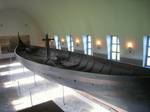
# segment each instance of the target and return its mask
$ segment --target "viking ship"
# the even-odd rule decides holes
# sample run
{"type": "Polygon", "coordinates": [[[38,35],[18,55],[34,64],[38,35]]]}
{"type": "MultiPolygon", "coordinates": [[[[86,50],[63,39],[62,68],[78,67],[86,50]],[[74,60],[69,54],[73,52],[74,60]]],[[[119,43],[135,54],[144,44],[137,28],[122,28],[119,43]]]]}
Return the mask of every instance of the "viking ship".
{"type": "Polygon", "coordinates": [[[25,44],[19,39],[18,45],[15,50],[16,58],[26,67],[32,71],[39,74],[47,79],[52,79],[59,83],[69,87],[83,91],[114,105],[128,111],[132,111],[141,112],[141,106],[143,112],[150,111],[150,69],[125,63],[117,62],[98,57],[85,55],[80,53],[66,51],[64,50],[59,50],[52,48],[47,49],[47,48],[35,46],[27,45],[25,44]]]}

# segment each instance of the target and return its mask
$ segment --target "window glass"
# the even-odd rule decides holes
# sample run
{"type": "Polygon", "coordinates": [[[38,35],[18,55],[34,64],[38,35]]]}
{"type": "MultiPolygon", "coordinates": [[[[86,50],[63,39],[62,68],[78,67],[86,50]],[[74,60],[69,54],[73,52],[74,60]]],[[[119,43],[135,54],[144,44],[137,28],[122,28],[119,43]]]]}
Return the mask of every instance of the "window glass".
{"type": "Polygon", "coordinates": [[[150,46],[148,49],[148,56],[150,56],[150,46]]]}
{"type": "Polygon", "coordinates": [[[88,49],[88,54],[91,55],[92,54],[91,49],[88,49]]]}
{"type": "Polygon", "coordinates": [[[83,44],[84,50],[84,54],[87,54],[87,45],[88,47],[87,42],[87,36],[83,36],[83,44]]]}
{"type": "Polygon", "coordinates": [[[55,34],[54,38],[56,49],[61,49],[61,46],[59,37],[56,35],[55,34]]]}
{"type": "Polygon", "coordinates": [[[112,41],[112,43],[117,43],[117,37],[115,36],[113,36],[112,41]]]}
{"type": "Polygon", "coordinates": [[[117,45],[112,45],[112,51],[114,51],[114,53],[117,49],[117,45]]]}
{"type": "Polygon", "coordinates": [[[107,36],[107,47],[108,59],[116,60],[120,60],[120,45],[119,38],[117,36],[113,36],[109,35],[111,36],[107,36]]]}
{"type": "Polygon", "coordinates": [[[68,51],[72,51],[73,52],[74,51],[73,38],[71,35],[67,35],[66,37],[67,43],[68,51]]]}
{"type": "Polygon", "coordinates": [[[88,36],[88,42],[91,42],[91,36],[88,36]]]}
{"type": "Polygon", "coordinates": [[[120,60],[120,53],[117,53],[117,60],[120,60]]]}
{"type": "Polygon", "coordinates": [[[148,58],[147,59],[147,66],[150,66],[150,57],[148,58]]]}
{"type": "Polygon", "coordinates": [[[91,43],[88,43],[88,48],[91,48],[91,43]]]}
{"type": "Polygon", "coordinates": [[[116,53],[112,52],[112,59],[115,60],[116,58],[116,53]]]}
{"type": "Polygon", "coordinates": [[[83,44],[84,50],[84,54],[91,55],[92,55],[92,51],[91,47],[92,49],[91,42],[91,36],[87,35],[86,35],[84,36],[83,37],[83,44]]]}
{"type": "Polygon", "coordinates": [[[150,67],[150,36],[144,36],[143,43],[143,67],[150,67]]]}
{"type": "Polygon", "coordinates": [[[111,39],[108,40],[112,40],[110,46],[111,47],[112,47],[111,51],[109,52],[113,54],[109,54],[112,55],[111,58],[111,59],[116,60],[120,60],[120,47],[119,38],[116,36],[111,36],[111,39]]]}

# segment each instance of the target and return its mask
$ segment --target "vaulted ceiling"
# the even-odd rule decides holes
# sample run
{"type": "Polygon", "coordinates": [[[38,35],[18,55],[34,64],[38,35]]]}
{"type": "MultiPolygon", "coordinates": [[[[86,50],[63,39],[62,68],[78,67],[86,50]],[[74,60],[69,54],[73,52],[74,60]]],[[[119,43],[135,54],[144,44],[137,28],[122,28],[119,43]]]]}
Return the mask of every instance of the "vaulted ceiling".
{"type": "MultiPolygon", "coordinates": [[[[120,30],[120,26],[124,25],[124,27],[130,27],[135,26],[131,29],[135,29],[137,23],[138,22],[146,20],[150,20],[149,11],[150,8],[146,8],[144,7],[149,7],[150,3],[150,1],[148,0],[0,0],[0,10],[11,9],[15,9],[20,10],[26,13],[34,18],[39,24],[42,27],[43,31],[50,31],[56,33],[63,33],[61,32],[70,33],[76,33],[81,34],[85,32],[85,33],[89,33],[94,34],[99,32],[102,33],[107,29],[107,32],[103,33],[111,33],[116,32],[116,33],[120,30]],[[137,21],[135,23],[134,20],[136,17],[137,21]],[[125,24],[121,21],[127,21],[125,24]],[[141,16],[145,16],[146,17],[141,17],[141,16]],[[102,29],[102,31],[99,30],[102,29]],[[129,25],[132,24],[131,26],[129,25]],[[63,27],[66,26],[68,27],[63,27]],[[76,30],[79,29],[78,31],[76,30]]],[[[145,28],[145,25],[140,25],[140,26],[145,28]]],[[[129,33],[131,32],[126,32],[129,33]]]]}

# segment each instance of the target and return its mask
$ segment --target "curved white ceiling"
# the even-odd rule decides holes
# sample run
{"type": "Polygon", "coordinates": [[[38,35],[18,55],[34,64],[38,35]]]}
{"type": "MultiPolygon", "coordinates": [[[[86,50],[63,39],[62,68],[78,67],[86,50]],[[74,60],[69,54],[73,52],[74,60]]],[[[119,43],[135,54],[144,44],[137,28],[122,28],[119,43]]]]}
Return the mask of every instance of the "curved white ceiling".
{"type": "Polygon", "coordinates": [[[27,14],[32,17],[32,18],[38,22],[38,23],[40,27],[43,23],[42,24],[43,18],[45,18],[43,11],[50,2],[51,1],[53,0],[0,0],[0,11],[7,10],[12,10],[10,9],[14,10],[13,9],[22,11],[22,12],[27,14]]]}
{"type": "MultiPolygon", "coordinates": [[[[142,23],[142,20],[146,25],[150,18],[149,14],[149,10],[150,0],[0,0],[0,10],[11,9],[16,9],[21,10],[33,17],[39,25],[43,31],[48,32],[52,32],[60,34],[66,33],[79,34],[87,33],[99,35],[99,34],[114,33],[122,32],[120,30],[124,24],[124,31],[127,31],[130,33],[130,30],[128,31],[128,27],[135,29],[137,28],[136,23],[140,24],[141,28],[146,32],[149,27],[140,23],[142,23]],[[136,22],[133,20],[136,19],[136,22]]],[[[137,32],[139,31],[134,31],[137,32]]]]}

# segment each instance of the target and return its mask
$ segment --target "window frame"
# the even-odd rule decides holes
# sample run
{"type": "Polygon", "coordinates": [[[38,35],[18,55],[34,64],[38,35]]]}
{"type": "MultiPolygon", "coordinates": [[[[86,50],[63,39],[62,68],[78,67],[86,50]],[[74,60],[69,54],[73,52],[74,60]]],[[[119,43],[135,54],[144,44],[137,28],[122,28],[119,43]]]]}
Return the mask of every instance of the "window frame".
{"type": "Polygon", "coordinates": [[[144,67],[150,68],[150,64],[149,66],[147,61],[149,57],[150,60],[150,56],[147,54],[149,54],[150,44],[150,36],[145,36],[146,39],[143,44],[145,45],[144,48],[145,49],[144,52],[146,52],[142,54],[145,54],[144,58],[146,58],[142,61],[144,61],[144,67]]]}
{"type": "Polygon", "coordinates": [[[116,35],[111,35],[107,37],[107,41],[108,53],[108,59],[118,61],[120,61],[120,41],[118,36],[116,35]],[[114,52],[113,48],[113,44],[114,45],[116,46],[116,50],[114,52]],[[113,39],[115,37],[116,37],[116,41],[114,44],[113,39]],[[115,53],[115,59],[113,59],[113,55],[112,57],[113,53],[115,53]],[[119,57],[118,58],[118,56],[119,56],[119,57]]]}
{"type": "Polygon", "coordinates": [[[68,51],[74,52],[74,41],[72,36],[70,35],[66,35],[67,45],[68,51]]]}
{"type": "Polygon", "coordinates": [[[56,49],[57,49],[61,50],[61,46],[60,37],[57,35],[54,36],[54,37],[56,49]],[[57,36],[57,40],[56,38],[57,36]]]}
{"type": "Polygon", "coordinates": [[[92,39],[90,35],[84,35],[83,38],[83,44],[84,50],[84,54],[89,55],[93,55],[92,48],[92,39]],[[89,38],[90,38],[90,39],[89,40],[89,38]],[[86,44],[86,45],[85,46],[85,44],[86,44]]]}

